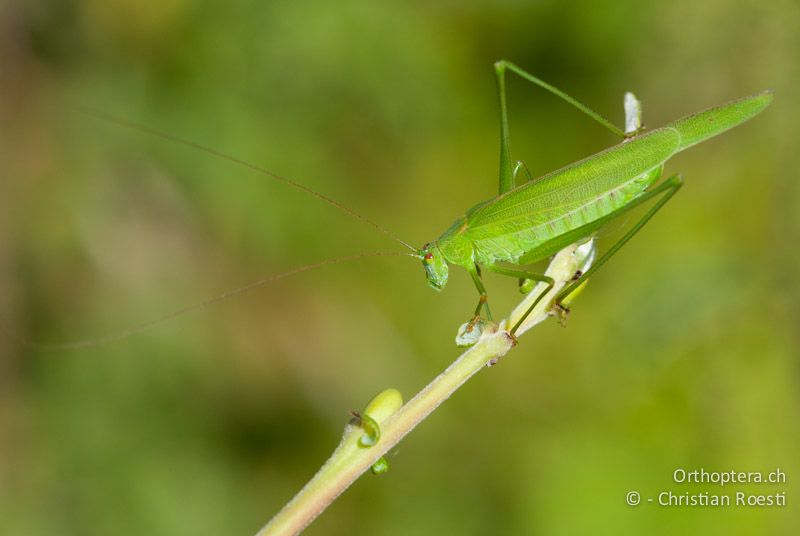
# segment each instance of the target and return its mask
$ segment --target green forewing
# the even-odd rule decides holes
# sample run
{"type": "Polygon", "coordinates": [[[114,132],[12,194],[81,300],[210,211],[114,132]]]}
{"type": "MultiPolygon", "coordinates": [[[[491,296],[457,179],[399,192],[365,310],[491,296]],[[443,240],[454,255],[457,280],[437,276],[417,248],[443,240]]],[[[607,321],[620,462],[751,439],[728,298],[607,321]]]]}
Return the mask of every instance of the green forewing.
{"type": "Polygon", "coordinates": [[[670,128],[663,128],[635,138],[521,186],[493,200],[477,206],[467,214],[467,224],[464,234],[472,243],[480,260],[484,262],[499,260],[514,262],[527,252],[556,236],[585,225],[615,210],[643,191],[656,176],[652,172],[659,169],[678,149],[681,141],[678,132],[670,128]]]}
{"type": "Polygon", "coordinates": [[[659,129],[599,153],[566,167],[536,179],[476,208],[473,212],[467,214],[468,231],[472,238],[487,237],[526,226],[546,223],[570,210],[587,203],[662,164],[675,153],[680,141],[677,132],[671,129],[659,129]]]}
{"type": "Polygon", "coordinates": [[[681,141],[679,150],[683,150],[745,122],[759,113],[772,101],[773,91],[766,91],[759,94],[747,97],[718,106],[693,115],[687,116],[667,125],[675,129],[680,133],[681,141]]]}

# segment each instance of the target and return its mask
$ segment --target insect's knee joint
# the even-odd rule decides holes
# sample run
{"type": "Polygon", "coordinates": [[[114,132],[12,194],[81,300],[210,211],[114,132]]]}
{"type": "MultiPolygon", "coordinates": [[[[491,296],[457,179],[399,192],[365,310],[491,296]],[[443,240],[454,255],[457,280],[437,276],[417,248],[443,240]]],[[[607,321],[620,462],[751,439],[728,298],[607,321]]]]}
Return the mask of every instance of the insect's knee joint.
{"type": "Polygon", "coordinates": [[[534,280],[524,278],[520,278],[518,282],[519,290],[522,294],[528,294],[533,289],[536,284],[534,280]]]}

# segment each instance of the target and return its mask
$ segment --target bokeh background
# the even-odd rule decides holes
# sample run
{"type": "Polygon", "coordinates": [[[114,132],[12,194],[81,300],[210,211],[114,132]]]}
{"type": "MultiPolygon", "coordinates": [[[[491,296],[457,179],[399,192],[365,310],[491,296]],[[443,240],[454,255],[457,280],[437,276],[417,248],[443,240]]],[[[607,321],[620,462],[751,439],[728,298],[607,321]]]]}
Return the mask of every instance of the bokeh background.
{"type": "MultiPolygon", "coordinates": [[[[793,1],[450,2],[105,0],[66,1],[7,0],[0,4],[0,308],[6,330],[42,342],[69,342],[114,332],[269,274],[332,256],[397,248],[395,243],[307,196],[224,161],[77,113],[74,106],[90,106],[212,147],[286,175],[345,203],[418,245],[436,237],[465,209],[497,192],[498,118],[492,61],[506,57],[576,96],[620,124],[624,90],[637,92],[649,126],[766,88],[778,91],[773,106],[752,122],[671,160],[667,172],[683,172],[687,186],[598,276],[577,301],[566,329],[552,321],[532,331],[500,365],[478,375],[398,446],[386,476],[364,476],[312,525],[307,534],[797,534],[800,424],[799,185],[800,5],[793,1]],[[788,493],[785,508],[630,508],[623,499],[630,489],[652,496],[662,491],[788,493]],[[781,486],[674,485],[674,469],[711,470],[785,470],[789,482],[781,486]]],[[[460,353],[453,345],[454,328],[468,317],[477,298],[467,275],[456,270],[443,294],[428,290],[418,262],[407,258],[368,259],[305,273],[112,344],[60,353],[22,347],[7,333],[0,340],[0,533],[21,535],[252,534],[302,486],[335,446],[349,413],[390,385],[410,397],[460,353]]],[[[548,94],[512,77],[509,84],[513,154],[540,175],[616,142],[604,129],[548,94]]],[[[487,276],[494,310],[502,314],[520,298],[513,281],[487,276]]],[[[601,246],[618,237],[624,221],[604,231],[601,246]]]]}

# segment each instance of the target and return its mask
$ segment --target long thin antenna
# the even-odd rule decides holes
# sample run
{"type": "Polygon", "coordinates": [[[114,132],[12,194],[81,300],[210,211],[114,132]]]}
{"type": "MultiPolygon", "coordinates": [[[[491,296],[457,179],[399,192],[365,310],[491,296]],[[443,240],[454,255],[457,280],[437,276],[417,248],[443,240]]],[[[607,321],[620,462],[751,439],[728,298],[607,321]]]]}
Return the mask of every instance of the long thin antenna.
{"type": "Polygon", "coordinates": [[[181,138],[138,123],[97,110],[83,106],[72,106],[75,110],[89,116],[115,124],[139,131],[180,145],[186,146],[224,160],[231,162],[262,174],[284,184],[308,194],[336,208],[356,220],[371,226],[381,233],[391,238],[412,251],[416,252],[415,248],[384,227],[335,200],[324,195],[306,186],[256,165],[198,143],[181,138]]]}
{"type": "Polygon", "coordinates": [[[327,259],[294,268],[284,272],[264,277],[251,283],[241,286],[200,302],[184,307],[152,320],[138,324],[118,332],[103,336],[72,342],[52,343],[33,341],[15,333],[10,332],[5,326],[0,315],[0,331],[16,341],[20,346],[47,351],[66,351],[100,346],[121,340],[154,328],[166,322],[197,311],[272,282],[294,275],[325,266],[371,257],[419,256],[402,252],[371,252],[327,259]]]}

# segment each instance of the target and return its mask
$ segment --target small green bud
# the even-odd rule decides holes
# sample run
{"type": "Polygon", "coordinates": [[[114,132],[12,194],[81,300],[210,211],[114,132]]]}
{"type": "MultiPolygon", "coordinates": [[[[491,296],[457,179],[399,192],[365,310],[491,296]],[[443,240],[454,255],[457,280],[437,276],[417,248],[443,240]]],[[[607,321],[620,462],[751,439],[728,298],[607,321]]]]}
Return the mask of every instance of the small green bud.
{"type": "Polygon", "coordinates": [[[374,463],[371,467],[371,471],[374,475],[378,475],[386,473],[389,469],[389,464],[385,457],[382,457],[374,463]]]}
{"type": "Polygon", "coordinates": [[[403,403],[402,395],[397,389],[389,388],[376,395],[366,406],[362,414],[354,413],[359,425],[366,433],[359,440],[359,445],[363,447],[370,447],[375,445],[379,441],[381,433],[380,428],[380,424],[402,407],[403,403]]]}

